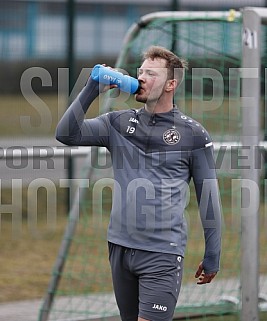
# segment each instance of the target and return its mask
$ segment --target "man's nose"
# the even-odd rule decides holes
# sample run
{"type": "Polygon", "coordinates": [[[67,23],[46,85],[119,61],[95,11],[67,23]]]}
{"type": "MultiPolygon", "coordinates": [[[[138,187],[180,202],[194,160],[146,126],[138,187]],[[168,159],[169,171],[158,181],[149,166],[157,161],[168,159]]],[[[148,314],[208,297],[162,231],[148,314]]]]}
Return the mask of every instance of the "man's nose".
{"type": "Polygon", "coordinates": [[[138,81],[141,82],[145,82],[145,78],[143,74],[138,76],[138,81]]]}

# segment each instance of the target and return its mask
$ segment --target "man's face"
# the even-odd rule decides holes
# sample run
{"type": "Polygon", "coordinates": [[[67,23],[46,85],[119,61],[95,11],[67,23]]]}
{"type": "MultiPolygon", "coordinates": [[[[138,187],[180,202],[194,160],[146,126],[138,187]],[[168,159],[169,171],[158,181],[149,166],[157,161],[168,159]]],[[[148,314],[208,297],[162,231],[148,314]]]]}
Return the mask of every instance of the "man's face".
{"type": "Polygon", "coordinates": [[[143,63],[139,69],[138,75],[138,79],[140,83],[141,88],[139,92],[135,95],[136,101],[146,103],[149,102],[157,102],[164,92],[165,85],[167,80],[167,74],[166,61],[163,59],[156,59],[152,60],[147,58],[143,63]]]}

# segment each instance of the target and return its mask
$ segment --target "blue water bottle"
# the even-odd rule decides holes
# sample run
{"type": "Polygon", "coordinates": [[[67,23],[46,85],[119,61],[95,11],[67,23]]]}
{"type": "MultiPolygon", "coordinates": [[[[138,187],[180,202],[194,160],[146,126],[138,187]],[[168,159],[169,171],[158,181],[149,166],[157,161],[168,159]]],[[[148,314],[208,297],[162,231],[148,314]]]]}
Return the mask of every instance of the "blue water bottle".
{"type": "Polygon", "coordinates": [[[95,65],[91,73],[91,78],[94,80],[106,85],[117,85],[118,87],[121,91],[133,94],[137,93],[139,89],[139,82],[137,79],[127,75],[122,74],[122,73],[99,64],[95,65]]]}

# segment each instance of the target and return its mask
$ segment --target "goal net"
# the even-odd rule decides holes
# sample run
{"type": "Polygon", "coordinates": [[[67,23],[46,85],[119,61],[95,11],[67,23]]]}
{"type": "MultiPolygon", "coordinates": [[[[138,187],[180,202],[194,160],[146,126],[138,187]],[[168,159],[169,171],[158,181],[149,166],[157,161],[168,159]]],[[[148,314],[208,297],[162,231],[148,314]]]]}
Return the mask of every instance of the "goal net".
{"type": "MultiPolygon", "coordinates": [[[[210,285],[202,287],[197,286],[193,276],[203,254],[203,230],[200,222],[193,187],[186,215],[188,226],[188,241],[182,287],[174,316],[189,320],[197,315],[204,318],[210,314],[221,316],[219,320],[228,320],[227,313],[238,313],[240,306],[240,264],[241,204],[239,152],[238,147],[241,143],[241,132],[242,126],[239,70],[242,59],[242,15],[238,12],[159,12],[144,16],[130,28],[126,35],[116,67],[125,70],[134,77],[140,64],[142,52],[151,45],[162,45],[189,61],[189,67],[186,77],[175,98],[175,102],[184,113],[200,122],[209,132],[214,142],[216,163],[223,210],[223,249],[221,263],[221,271],[210,285]]],[[[52,273],[51,282],[39,315],[39,321],[51,320],[72,320],[110,319],[118,317],[118,311],[113,294],[111,276],[108,260],[106,237],[106,231],[110,213],[112,189],[112,173],[109,156],[105,151],[92,149],[84,167],[83,178],[90,178],[90,186],[75,201],[57,261],[52,273]]],[[[130,107],[134,102],[121,95],[118,100],[110,99],[101,112],[116,108],[130,107]]]]}

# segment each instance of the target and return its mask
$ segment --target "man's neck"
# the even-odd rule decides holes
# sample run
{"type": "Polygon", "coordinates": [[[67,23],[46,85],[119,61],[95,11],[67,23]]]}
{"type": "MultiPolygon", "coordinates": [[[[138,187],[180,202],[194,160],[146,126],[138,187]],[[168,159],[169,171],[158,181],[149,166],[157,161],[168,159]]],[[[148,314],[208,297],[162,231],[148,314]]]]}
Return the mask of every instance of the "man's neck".
{"type": "Polygon", "coordinates": [[[145,106],[145,110],[150,113],[152,114],[159,113],[165,113],[171,111],[173,108],[173,104],[171,103],[164,105],[160,104],[154,104],[146,103],[145,106]]]}

